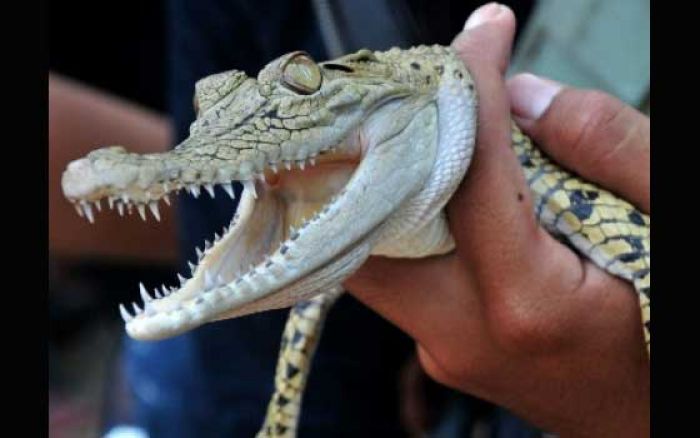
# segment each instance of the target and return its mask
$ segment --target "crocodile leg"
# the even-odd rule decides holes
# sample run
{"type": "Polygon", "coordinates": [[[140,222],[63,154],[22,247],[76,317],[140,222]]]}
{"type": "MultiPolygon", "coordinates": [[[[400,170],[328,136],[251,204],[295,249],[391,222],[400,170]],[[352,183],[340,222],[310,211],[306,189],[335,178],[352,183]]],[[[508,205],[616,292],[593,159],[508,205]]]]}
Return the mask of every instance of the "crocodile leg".
{"type": "Polygon", "coordinates": [[[300,302],[292,307],[284,329],[275,377],[275,391],[269,403],[265,420],[261,430],[258,434],[258,438],[282,437],[295,437],[298,423],[304,389],[311,366],[314,353],[319,341],[326,316],[332,306],[343,292],[342,286],[338,285],[308,300],[300,302]]]}
{"type": "Polygon", "coordinates": [[[631,204],[561,168],[543,155],[517,127],[513,125],[512,137],[513,147],[524,170],[527,181],[535,197],[535,213],[538,220],[549,232],[573,246],[577,251],[610,274],[631,282],[638,294],[641,310],[645,341],[650,352],[650,217],[640,211],[631,204]]]}

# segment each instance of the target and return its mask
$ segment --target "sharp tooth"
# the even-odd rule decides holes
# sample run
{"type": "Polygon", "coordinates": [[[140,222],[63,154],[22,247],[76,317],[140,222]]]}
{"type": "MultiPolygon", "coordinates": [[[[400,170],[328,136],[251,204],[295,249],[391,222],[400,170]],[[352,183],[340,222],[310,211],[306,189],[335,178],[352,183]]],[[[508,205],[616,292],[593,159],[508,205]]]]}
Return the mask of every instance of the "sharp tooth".
{"type": "Polygon", "coordinates": [[[163,284],[161,288],[162,292],[162,294],[164,297],[170,295],[172,291],[163,284]]]}
{"type": "Polygon", "coordinates": [[[143,221],[146,221],[145,208],[144,204],[138,204],[137,207],[139,214],[143,221]]]}
{"type": "Polygon", "coordinates": [[[197,247],[195,248],[198,259],[198,261],[202,259],[203,256],[203,252],[197,247]]]}
{"type": "Polygon", "coordinates": [[[133,318],[133,317],[126,309],[123,304],[120,304],[119,307],[120,312],[121,316],[126,323],[130,322],[133,318]]]}
{"type": "Polygon", "coordinates": [[[231,199],[235,199],[235,194],[233,188],[233,186],[231,182],[227,182],[229,183],[225,183],[221,184],[222,187],[230,197],[231,199]]]}
{"type": "Polygon", "coordinates": [[[309,160],[310,164],[315,167],[316,163],[315,157],[311,157],[309,160]]]}
{"type": "Polygon", "coordinates": [[[108,205],[110,209],[113,209],[114,203],[115,198],[111,196],[109,197],[108,198],[108,205]]]}
{"type": "Polygon", "coordinates": [[[140,295],[144,302],[144,303],[148,303],[154,299],[151,297],[143,284],[144,283],[139,283],[139,287],[140,295]]]}
{"type": "Polygon", "coordinates": [[[253,181],[249,180],[243,182],[245,191],[246,190],[250,190],[255,198],[257,199],[257,195],[256,191],[255,184],[253,181]]]}
{"type": "Polygon", "coordinates": [[[162,198],[167,205],[170,206],[171,204],[171,203],[168,193],[164,194],[162,198]]]}
{"type": "Polygon", "coordinates": [[[204,279],[205,289],[209,289],[215,286],[213,277],[212,276],[208,270],[204,272],[204,279]]]}
{"type": "Polygon", "coordinates": [[[94,204],[97,210],[100,211],[101,211],[101,202],[98,198],[98,200],[94,201],[94,204]]]}
{"type": "Polygon", "coordinates": [[[196,265],[195,265],[191,262],[189,261],[187,262],[193,276],[196,269],[196,265]]]}
{"type": "Polygon", "coordinates": [[[270,168],[272,169],[275,174],[279,173],[278,172],[278,169],[276,163],[269,163],[270,168]]]}
{"type": "Polygon", "coordinates": [[[85,215],[89,221],[90,223],[94,223],[94,218],[92,209],[91,205],[87,203],[83,203],[82,205],[85,215]]]}
{"type": "Polygon", "coordinates": [[[74,204],[73,204],[75,209],[76,209],[77,214],[81,217],[84,217],[84,213],[80,205],[76,203],[74,204]]]}
{"type": "Polygon", "coordinates": [[[132,305],[134,312],[135,315],[139,315],[142,311],[142,310],[135,301],[134,303],[133,301],[132,305]]]}
{"type": "Polygon", "coordinates": [[[289,171],[290,169],[291,171],[291,161],[289,161],[285,160],[284,163],[285,168],[289,171]]]}
{"type": "MultiPolygon", "coordinates": [[[[159,299],[163,297],[163,296],[160,291],[156,288],[154,292],[154,295],[156,299],[159,299]]],[[[163,287],[164,289],[164,286],[163,287]]]]}
{"type": "Polygon", "coordinates": [[[205,251],[211,248],[212,244],[207,240],[205,238],[205,251]]]}
{"type": "Polygon", "coordinates": [[[149,208],[151,212],[158,222],[159,221],[161,220],[157,202],[155,201],[149,203],[149,208]]]}
{"type": "Polygon", "coordinates": [[[204,185],[205,188],[211,197],[211,198],[215,198],[215,194],[213,185],[210,183],[204,185]]]}
{"type": "Polygon", "coordinates": [[[214,238],[215,236],[215,242],[220,240],[220,237],[218,233],[215,233],[214,238]]]}
{"type": "Polygon", "coordinates": [[[192,185],[188,186],[188,189],[192,195],[193,196],[196,198],[198,197],[200,193],[200,189],[198,185],[194,184],[190,184],[192,185]]]}
{"type": "Polygon", "coordinates": [[[118,203],[117,206],[118,212],[120,216],[123,216],[124,214],[124,204],[122,203],[118,203]]]}
{"type": "Polygon", "coordinates": [[[182,275],[178,273],[177,276],[178,279],[182,287],[186,281],[186,280],[182,275]]]}
{"type": "Polygon", "coordinates": [[[169,187],[167,182],[163,182],[162,185],[163,190],[166,194],[169,190],[169,187]]]}
{"type": "Polygon", "coordinates": [[[305,161],[303,160],[299,160],[301,161],[297,161],[298,167],[302,170],[306,169],[305,168],[305,161]]]}

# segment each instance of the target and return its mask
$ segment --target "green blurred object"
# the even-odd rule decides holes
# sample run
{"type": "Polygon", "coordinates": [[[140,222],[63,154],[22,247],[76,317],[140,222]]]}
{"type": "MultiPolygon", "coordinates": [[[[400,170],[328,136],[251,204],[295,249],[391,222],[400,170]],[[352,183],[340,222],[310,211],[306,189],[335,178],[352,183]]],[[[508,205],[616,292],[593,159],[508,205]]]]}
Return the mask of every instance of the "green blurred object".
{"type": "Polygon", "coordinates": [[[629,104],[641,109],[648,114],[650,107],[650,0],[540,0],[527,23],[511,64],[510,74],[526,71],[578,87],[599,89],[615,95],[629,104]]]}

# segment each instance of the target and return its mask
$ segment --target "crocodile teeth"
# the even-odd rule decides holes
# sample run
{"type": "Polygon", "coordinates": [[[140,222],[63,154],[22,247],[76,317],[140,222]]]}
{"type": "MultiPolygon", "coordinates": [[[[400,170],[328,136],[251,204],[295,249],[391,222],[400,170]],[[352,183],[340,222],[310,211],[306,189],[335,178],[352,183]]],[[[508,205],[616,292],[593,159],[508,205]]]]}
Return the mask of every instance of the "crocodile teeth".
{"type": "Polygon", "coordinates": [[[275,174],[279,173],[278,172],[278,169],[276,163],[269,163],[270,168],[272,169],[275,174]]]}
{"type": "Polygon", "coordinates": [[[156,219],[158,221],[162,220],[161,219],[157,202],[154,201],[149,203],[149,208],[152,214],[156,219]]]}
{"type": "Polygon", "coordinates": [[[291,161],[289,161],[285,160],[284,163],[285,168],[289,171],[290,169],[291,171],[291,161]]]}
{"type": "Polygon", "coordinates": [[[215,194],[213,185],[210,183],[206,184],[205,183],[204,187],[211,197],[211,198],[215,198],[215,194]]]}
{"type": "Polygon", "coordinates": [[[222,187],[230,197],[231,199],[235,199],[235,194],[233,188],[233,186],[231,182],[226,183],[220,185],[222,186],[222,187]]]}
{"type": "Polygon", "coordinates": [[[303,170],[305,169],[305,161],[303,160],[299,160],[301,161],[297,161],[297,164],[300,169],[303,170]]]}
{"type": "Polygon", "coordinates": [[[255,183],[252,181],[248,180],[243,182],[245,190],[250,190],[252,193],[255,199],[257,199],[257,193],[255,187],[255,183]]]}
{"type": "Polygon", "coordinates": [[[140,295],[144,302],[144,303],[148,303],[154,299],[151,297],[143,284],[144,283],[139,283],[139,289],[140,295]]]}
{"type": "Polygon", "coordinates": [[[108,198],[108,205],[110,209],[113,209],[114,205],[115,198],[111,196],[109,197],[108,198]]]}
{"type": "Polygon", "coordinates": [[[80,205],[76,203],[75,205],[74,203],[74,208],[75,208],[77,213],[80,217],[84,217],[84,213],[80,205]]]}
{"type": "Polygon", "coordinates": [[[163,199],[165,203],[169,206],[171,205],[171,202],[168,194],[167,193],[163,195],[163,199]]]}
{"type": "Polygon", "coordinates": [[[177,277],[182,287],[186,281],[186,278],[185,278],[180,274],[178,272],[177,277]]]}
{"type": "Polygon", "coordinates": [[[123,216],[124,214],[124,204],[122,203],[118,203],[117,206],[118,212],[120,216],[123,216]]]}
{"type": "Polygon", "coordinates": [[[205,241],[205,247],[204,245],[205,251],[210,249],[212,247],[212,243],[210,241],[206,240],[205,241]]]}
{"type": "Polygon", "coordinates": [[[133,302],[132,305],[134,312],[135,315],[141,314],[143,310],[140,308],[136,302],[133,302]]]}
{"type": "Polygon", "coordinates": [[[122,319],[127,323],[133,319],[133,316],[128,312],[123,304],[119,304],[119,309],[122,319]]]}
{"type": "Polygon", "coordinates": [[[138,211],[140,216],[143,221],[146,221],[145,208],[144,204],[139,204],[137,207],[138,211]]]}
{"type": "Polygon", "coordinates": [[[188,185],[188,189],[191,194],[197,199],[200,194],[200,190],[199,186],[193,184],[189,186],[188,185]]]}
{"type": "Polygon", "coordinates": [[[99,200],[94,201],[94,204],[97,210],[100,211],[102,210],[101,203],[102,202],[98,199],[99,200]]]}
{"type": "MultiPolygon", "coordinates": [[[[156,299],[159,299],[163,297],[163,296],[160,291],[156,288],[154,292],[154,295],[156,299]]],[[[164,289],[164,286],[163,287],[164,289]]]]}
{"type": "Polygon", "coordinates": [[[94,217],[91,205],[83,201],[82,205],[85,215],[89,221],[90,223],[94,223],[94,217]]]}
{"type": "Polygon", "coordinates": [[[309,160],[310,164],[315,167],[316,163],[315,157],[311,157],[309,160]]]}
{"type": "Polygon", "coordinates": [[[189,261],[187,262],[193,276],[196,269],[196,265],[195,265],[191,262],[189,261]]]}
{"type": "Polygon", "coordinates": [[[198,259],[198,261],[202,259],[203,253],[197,246],[195,249],[198,259]]]}

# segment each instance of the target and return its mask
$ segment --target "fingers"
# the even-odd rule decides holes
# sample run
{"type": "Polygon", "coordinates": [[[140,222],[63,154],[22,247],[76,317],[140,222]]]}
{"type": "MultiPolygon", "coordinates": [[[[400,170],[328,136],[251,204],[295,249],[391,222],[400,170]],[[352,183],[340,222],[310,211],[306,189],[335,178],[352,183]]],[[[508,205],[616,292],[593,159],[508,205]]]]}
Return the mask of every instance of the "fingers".
{"type": "Polygon", "coordinates": [[[512,47],[515,25],[514,15],[509,9],[499,5],[490,4],[481,8],[468,20],[466,28],[452,43],[473,75],[479,97],[479,122],[474,159],[462,185],[448,206],[451,230],[457,242],[458,250],[465,258],[465,263],[478,279],[483,289],[499,289],[503,282],[516,282],[535,271],[533,264],[543,251],[552,253],[551,247],[555,242],[539,230],[532,213],[532,200],[521,168],[511,148],[511,112],[504,78],[504,74],[512,47]],[[474,16],[491,17],[473,24],[474,16]]]}
{"type": "Polygon", "coordinates": [[[602,92],[581,90],[564,87],[560,84],[528,74],[522,74],[514,77],[507,83],[513,112],[519,125],[529,135],[556,161],[584,177],[622,196],[647,213],[650,208],[650,119],[621,101],[602,92]]]}
{"type": "MultiPolygon", "coordinates": [[[[416,260],[410,259],[392,259],[381,257],[371,257],[362,268],[343,284],[360,301],[399,327],[415,339],[433,340],[442,335],[436,331],[440,328],[434,322],[448,318],[445,306],[451,302],[454,308],[460,307],[464,299],[454,295],[450,291],[463,289],[453,254],[452,255],[416,260]]],[[[460,312],[459,317],[464,314],[460,312]]]]}
{"type": "Polygon", "coordinates": [[[495,3],[490,3],[475,10],[466,21],[464,29],[455,39],[452,44],[462,58],[474,62],[467,65],[470,70],[484,68],[495,68],[503,75],[508,66],[516,24],[513,12],[505,6],[495,3]]]}

